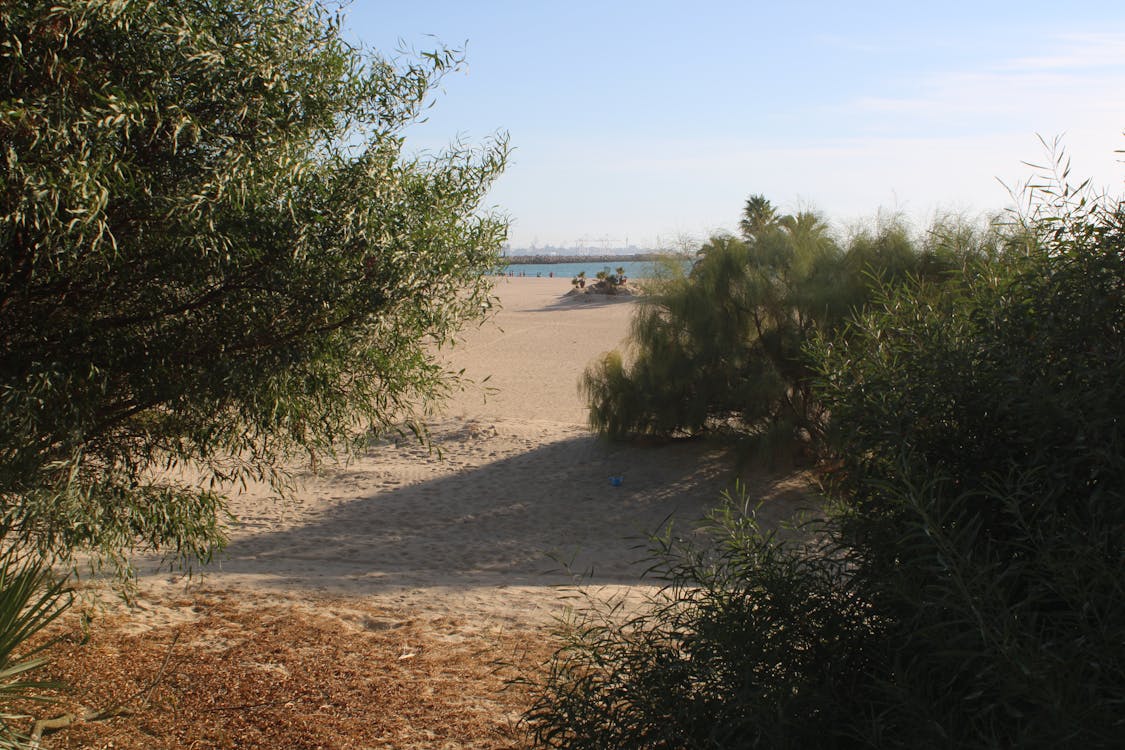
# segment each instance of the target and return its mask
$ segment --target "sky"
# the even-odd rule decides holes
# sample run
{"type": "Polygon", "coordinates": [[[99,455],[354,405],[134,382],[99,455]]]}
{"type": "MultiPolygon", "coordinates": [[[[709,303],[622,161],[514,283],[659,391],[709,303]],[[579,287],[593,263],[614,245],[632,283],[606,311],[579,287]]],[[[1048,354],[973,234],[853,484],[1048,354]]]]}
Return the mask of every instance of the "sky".
{"type": "Polygon", "coordinates": [[[512,159],[486,200],[511,218],[511,246],[678,247],[736,227],[743,204],[751,194],[763,194],[784,212],[816,209],[841,228],[896,213],[922,229],[938,214],[954,213],[974,219],[1015,205],[1010,190],[1027,182],[1050,156],[1040,141],[1060,139],[1071,161],[1071,175],[1118,196],[1125,192],[1125,102],[1125,3],[1118,1],[875,3],[853,2],[611,2],[489,2],[354,0],[345,10],[345,36],[384,56],[450,47],[465,50],[466,66],[443,79],[427,121],[406,130],[407,151],[438,152],[457,139],[477,144],[502,131],[513,145],[512,159]]]}

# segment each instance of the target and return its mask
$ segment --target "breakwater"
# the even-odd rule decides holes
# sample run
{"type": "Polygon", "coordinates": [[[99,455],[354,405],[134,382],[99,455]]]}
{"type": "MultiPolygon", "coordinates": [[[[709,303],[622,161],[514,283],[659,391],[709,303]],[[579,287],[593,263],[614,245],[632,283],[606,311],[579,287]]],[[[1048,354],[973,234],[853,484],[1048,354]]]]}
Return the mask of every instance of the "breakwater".
{"type": "Polygon", "coordinates": [[[628,263],[639,263],[644,262],[651,263],[670,256],[665,254],[655,253],[643,253],[627,255],[532,255],[506,256],[502,260],[507,266],[526,265],[574,264],[585,264],[591,266],[598,266],[628,263]]]}

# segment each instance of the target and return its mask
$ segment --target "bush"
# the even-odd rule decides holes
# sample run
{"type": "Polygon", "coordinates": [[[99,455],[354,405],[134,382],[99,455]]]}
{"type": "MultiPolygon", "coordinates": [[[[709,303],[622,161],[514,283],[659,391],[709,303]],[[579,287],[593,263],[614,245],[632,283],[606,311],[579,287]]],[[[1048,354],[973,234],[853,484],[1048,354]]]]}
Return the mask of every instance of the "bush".
{"type": "Polygon", "coordinates": [[[851,588],[846,565],[826,550],[813,550],[800,543],[782,541],[760,528],[753,512],[746,512],[745,497],[728,503],[710,516],[705,543],[676,538],[669,527],[654,547],[657,576],[667,584],[650,609],[623,622],[614,611],[592,610],[562,633],[563,641],[526,717],[534,740],[541,746],[563,748],[794,748],[850,746],[840,731],[854,721],[855,691],[879,655],[881,625],[851,588]]]}
{"type": "Polygon", "coordinates": [[[620,354],[611,354],[587,370],[581,386],[589,401],[591,426],[616,438],[636,434],[672,436],[717,429],[745,433],[810,431],[816,428],[820,412],[809,397],[810,372],[800,347],[811,331],[830,316],[824,298],[834,293],[833,279],[840,267],[841,252],[825,234],[826,226],[812,214],[804,214],[746,241],[729,236],[716,236],[703,246],[689,276],[674,275],[654,283],[633,320],[628,367],[620,354]]]}
{"type": "Polygon", "coordinates": [[[841,537],[853,551],[865,596],[890,623],[897,642],[894,672],[884,676],[880,710],[884,728],[899,746],[1110,747],[1125,726],[1120,709],[1125,699],[1125,590],[1120,573],[1125,562],[1125,446],[1122,442],[1125,395],[1125,216],[1121,202],[1076,199],[1066,187],[1043,197],[1038,214],[1013,234],[1024,241],[965,277],[964,283],[889,293],[883,305],[859,317],[847,340],[820,341],[821,394],[833,417],[830,444],[840,467],[833,491],[842,502],[841,537]]]}
{"type": "Polygon", "coordinates": [[[826,222],[809,211],[779,217],[766,199],[755,195],[748,203],[742,223],[744,237],[714,236],[702,247],[689,276],[672,273],[655,283],[634,318],[628,352],[612,352],[593,364],[585,374],[581,386],[590,406],[590,424],[598,432],[619,438],[635,434],[664,436],[693,435],[710,429],[754,437],[757,446],[792,452],[794,446],[807,446],[824,426],[825,410],[812,390],[816,367],[804,349],[816,335],[842,336],[854,312],[866,308],[879,285],[899,286],[920,275],[942,283],[975,257],[989,255],[997,239],[992,232],[977,232],[967,223],[949,220],[935,226],[923,244],[913,239],[902,222],[887,222],[855,232],[842,247],[830,234],[826,222]]]}
{"type": "Polygon", "coordinates": [[[1125,732],[1125,492],[1125,206],[1076,194],[1063,184],[1055,193],[1040,194],[1038,208],[991,252],[945,268],[941,285],[922,279],[883,293],[881,302],[857,317],[844,336],[821,332],[810,352],[819,367],[816,393],[832,416],[826,447],[830,515],[802,547],[777,540],[729,510],[711,546],[665,543],[658,550],[671,583],[665,601],[623,624],[611,618],[578,627],[558,652],[529,717],[533,734],[542,745],[564,747],[1112,748],[1125,732]]]}

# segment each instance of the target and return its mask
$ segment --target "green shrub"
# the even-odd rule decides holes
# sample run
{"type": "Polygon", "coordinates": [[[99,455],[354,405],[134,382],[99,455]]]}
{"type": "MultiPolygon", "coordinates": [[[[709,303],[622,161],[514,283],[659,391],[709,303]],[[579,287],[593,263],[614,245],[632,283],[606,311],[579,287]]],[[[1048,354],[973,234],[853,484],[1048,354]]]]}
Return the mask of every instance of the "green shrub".
{"type": "Polygon", "coordinates": [[[667,585],[649,609],[622,622],[616,610],[592,610],[562,633],[563,641],[526,717],[534,740],[541,746],[564,748],[794,748],[851,746],[840,730],[849,724],[860,680],[879,659],[880,624],[851,588],[846,564],[827,550],[812,550],[797,542],[779,540],[759,527],[755,514],[745,512],[745,497],[740,504],[727,503],[710,517],[706,542],[680,540],[669,530],[654,542],[655,573],[667,585]]]}
{"type": "Polygon", "coordinates": [[[1068,189],[1046,195],[1038,213],[1015,233],[1024,245],[1009,247],[998,259],[981,263],[958,284],[924,285],[888,294],[884,304],[857,318],[847,339],[819,341],[820,393],[833,417],[829,443],[840,468],[832,492],[842,502],[841,537],[853,551],[865,596],[892,625],[897,645],[894,672],[883,676],[882,725],[898,746],[1017,747],[1109,747],[1125,728],[1125,583],[1125,443],[1125,213],[1120,202],[1071,198],[1068,189]]]}
{"type": "Polygon", "coordinates": [[[832,416],[825,449],[830,513],[801,546],[772,537],[729,508],[720,516],[709,544],[682,544],[667,537],[659,548],[659,569],[670,581],[665,600],[624,623],[610,616],[579,623],[557,654],[528,716],[535,741],[552,747],[1114,748],[1125,734],[1125,369],[1125,206],[1076,194],[1064,186],[1039,198],[1035,212],[983,254],[947,255],[939,284],[925,277],[892,289],[841,333],[822,328],[808,354],[819,364],[815,395],[832,416]]]}
{"type": "Polygon", "coordinates": [[[757,433],[780,429],[791,433],[815,430],[820,413],[810,398],[810,371],[800,347],[813,329],[843,305],[825,304],[824,295],[832,296],[841,253],[825,233],[827,227],[812,214],[803,214],[787,225],[774,227],[748,242],[729,236],[713,236],[701,249],[690,275],[671,275],[652,284],[633,321],[627,358],[615,353],[590,367],[581,384],[590,405],[590,424],[597,430],[618,438],[632,434],[679,435],[711,430],[757,433]]]}
{"type": "Polygon", "coordinates": [[[742,223],[744,237],[714,236],[703,246],[689,275],[669,273],[651,286],[633,321],[629,346],[625,353],[613,353],[594,363],[583,376],[582,389],[590,406],[590,424],[598,432],[619,438],[634,434],[689,435],[711,430],[754,436],[757,447],[807,445],[824,426],[824,410],[812,389],[815,371],[805,348],[816,334],[842,336],[853,313],[867,306],[879,285],[898,286],[919,275],[942,281],[978,255],[988,255],[996,238],[963,222],[949,220],[935,226],[923,244],[913,239],[903,223],[889,222],[857,232],[842,246],[832,237],[824,220],[812,211],[780,217],[766,199],[755,195],[748,203],[742,223]]]}

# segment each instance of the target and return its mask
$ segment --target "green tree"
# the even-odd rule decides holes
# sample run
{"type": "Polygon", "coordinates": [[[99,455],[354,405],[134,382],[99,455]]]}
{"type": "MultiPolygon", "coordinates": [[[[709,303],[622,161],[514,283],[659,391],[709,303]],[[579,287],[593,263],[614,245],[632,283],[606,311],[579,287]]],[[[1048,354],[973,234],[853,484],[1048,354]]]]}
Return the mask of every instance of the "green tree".
{"type": "Polygon", "coordinates": [[[285,462],[296,453],[329,453],[366,432],[400,422],[443,395],[450,381],[433,354],[465,321],[485,315],[490,302],[485,272],[496,264],[507,221],[480,206],[508,153],[503,135],[475,149],[456,144],[445,153],[420,158],[404,151],[404,129],[418,118],[440,76],[459,67],[459,54],[444,49],[402,62],[363,52],[342,41],[338,19],[318,2],[233,0],[30,0],[0,5],[0,248],[0,492],[5,526],[52,555],[87,549],[119,563],[128,548],[161,549],[181,558],[204,557],[222,537],[223,483],[264,477],[283,484],[285,462]],[[187,472],[203,477],[198,484],[175,478],[187,472]]]}
{"type": "Polygon", "coordinates": [[[618,438],[632,434],[678,435],[718,429],[752,436],[768,454],[783,455],[814,439],[825,423],[826,412],[813,390],[814,368],[805,348],[817,335],[842,335],[849,320],[871,302],[880,288],[897,288],[921,276],[935,282],[953,281],[980,257],[993,257],[1003,240],[993,227],[982,231],[965,222],[949,221],[936,225],[922,243],[899,221],[882,222],[853,233],[842,246],[834,237],[824,219],[812,210],[781,216],[763,196],[750,197],[742,221],[743,237],[714,236],[700,248],[689,275],[671,273],[651,286],[655,293],[644,300],[633,322],[629,351],[607,353],[587,370],[581,383],[590,405],[590,422],[595,429],[618,438]]]}
{"type": "Polygon", "coordinates": [[[779,217],[775,208],[769,200],[760,194],[756,194],[749,197],[744,205],[743,214],[739,224],[740,231],[745,240],[750,241],[761,232],[768,231],[777,227],[779,222],[779,217]]]}
{"type": "Polygon", "coordinates": [[[654,285],[655,293],[643,301],[632,325],[629,360],[614,351],[595,364],[584,375],[583,388],[591,405],[591,424],[600,431],[619,437],[633,433],[664,435],[691,434],[708,429],[732,430],[792,444],[794,436],[808,436],[819,428],[820,409],[810,395],[811,371],[801,348],[818,326],[836,326],[853,302],[840,297],[844,255],[821,218],[811,211],[778,218],[769,202],[757,196],[751,200],[755,225],[745,240],[727,235],[714,236],[701,248],[689,275],[673,276],[654,285]]]}

